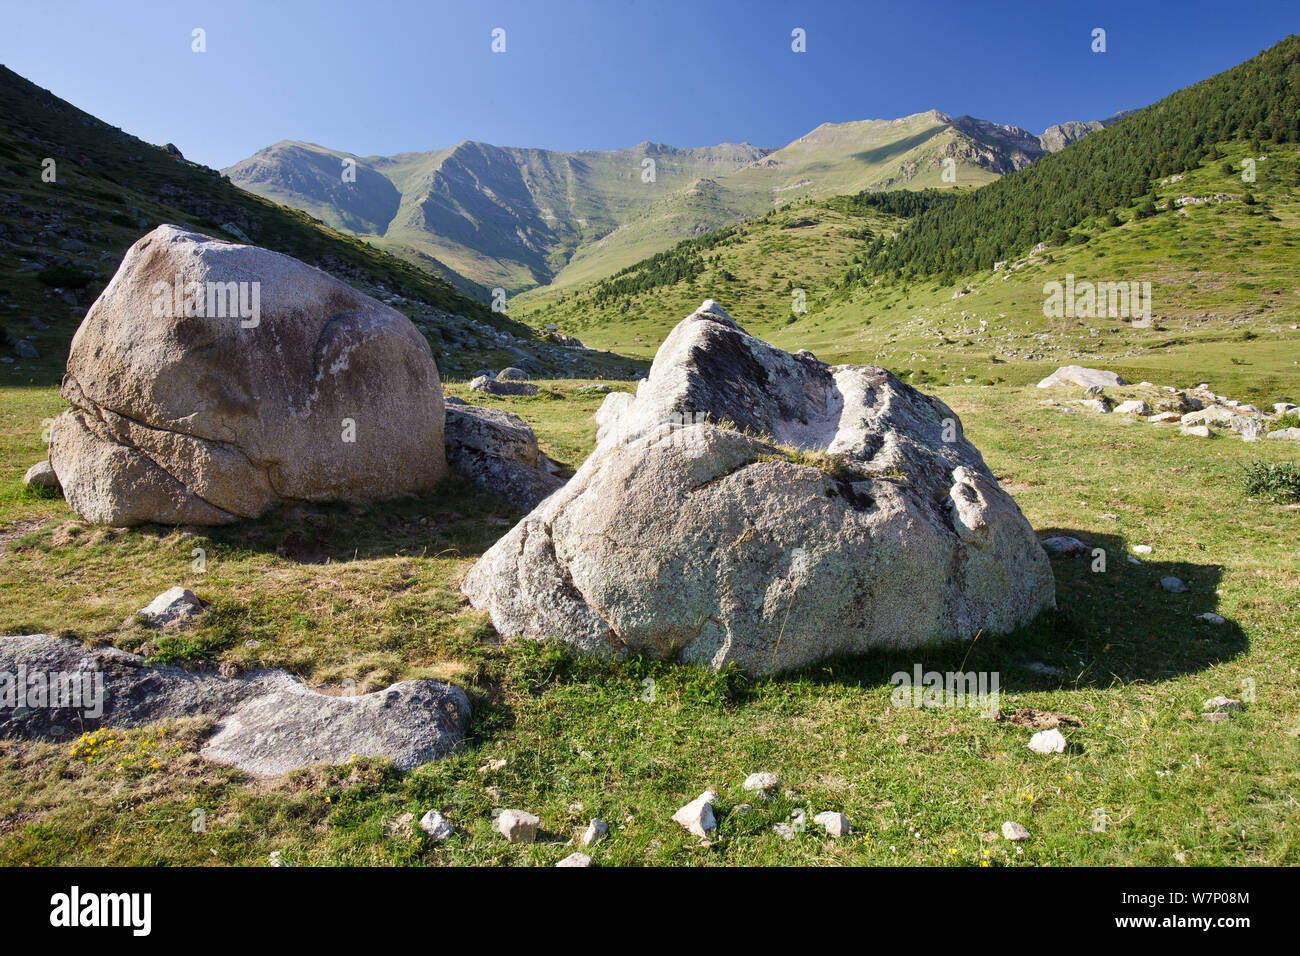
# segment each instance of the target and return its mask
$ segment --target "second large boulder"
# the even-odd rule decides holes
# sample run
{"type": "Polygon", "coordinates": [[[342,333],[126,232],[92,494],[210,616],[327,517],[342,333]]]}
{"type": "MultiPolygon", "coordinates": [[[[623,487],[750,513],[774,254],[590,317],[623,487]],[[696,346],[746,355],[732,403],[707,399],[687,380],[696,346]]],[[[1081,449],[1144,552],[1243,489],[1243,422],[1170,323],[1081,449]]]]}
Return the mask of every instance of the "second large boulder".
{"type": "Polygon", "coordinates": [[[262,248],[224,242],[165,224],[132,245],[113,279],[91,308],[72,342],[62,393],[72,407],[55,421],[49,459],[71,507],[88,520],[120,526],[145,522],[219,524],[260,515],[271,506],[286,502],[372,499],[428,490],[446,474],[443,402],[438,374],[428,343],[401,313],[294,259],[262,248]]]}
{"type": "Polygon", "coordinates": [[[1052,570],[1032,528],[962,432],[957,416],[943,402],[914,390],[880,367],[825,365],[806,353],[791,355],[750,336],[710,299],[669,334],[635,397],[611,393],[599,415],[598,445],[578,473],[493,546],[467,574],[462,589],[504,635],[559,639],[595,653],[673,657],[718,668],[732,664],[755,675],[791,670],[834,655],[1010,631],[1055,603],[1052,570]]]}

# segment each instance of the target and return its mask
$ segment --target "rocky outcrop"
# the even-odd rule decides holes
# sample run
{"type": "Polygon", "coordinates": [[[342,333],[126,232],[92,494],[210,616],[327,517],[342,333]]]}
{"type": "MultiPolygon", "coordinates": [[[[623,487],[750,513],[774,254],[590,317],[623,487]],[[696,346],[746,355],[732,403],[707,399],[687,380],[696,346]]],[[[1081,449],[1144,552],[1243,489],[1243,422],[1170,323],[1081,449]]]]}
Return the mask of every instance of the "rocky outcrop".
{"type": "Polygon", "coordinates": [[[317,763],[343,763],[352,755],[386,757],[402,770],[445,755],[464,738],[471,710],[467,697],[460,688],[428,680],[407,681],[364,695],[342,697],[319,693],[282,670],[261,670],[234,677],[188,671],[176,666],[148,666],[141,657],[110,647],[87,649],[78,642],[47,635],[0,637],[0,737],[67,737],[103,727],[132,727],[190,717],[207,717],[218,721],[200,755],[257,774],[276,774],[317,763]]]}
{"type": "Polygon", "coordinates": [[[445,437],[448,461],[452,468],[493,494],[510,502],[526,512],[530,510],[565,483],[548,467],[549,461],[541,454],[533,430],[519,417],[501,410],[458,403],[446,405],[445,437]]]}
{"type": "Polygon", "coordinates": [[[504,635],[560,639],[590,652],[674,657],[718,668],[733,664],[754,675],[785,671],[834,655],[1009,631],[1055,603],[1050,562],[1014,501],[1001,489],[950,409],[875,366],[826,366],[808,354],[790,355],[751,337],[710,300],[669,334],[636,396],[613,392],[600,408],[598,446],[576,475],[492,547],[467,574],[462,589],[504,635]]]}
{"type": "Polygon", "coordinates": [[[274,505],[288,502],[372,499],[428,490],[446,473],[440,382],[427,341],[403,315],[314,268],[263,248],[227,243],[164,224],[134,244],[73,338],[62,393],[72,406],[54,425],[50,459],[70,506],[87,520],[115,525],[149,522],[215,525],[258,516],[274,505]]]}

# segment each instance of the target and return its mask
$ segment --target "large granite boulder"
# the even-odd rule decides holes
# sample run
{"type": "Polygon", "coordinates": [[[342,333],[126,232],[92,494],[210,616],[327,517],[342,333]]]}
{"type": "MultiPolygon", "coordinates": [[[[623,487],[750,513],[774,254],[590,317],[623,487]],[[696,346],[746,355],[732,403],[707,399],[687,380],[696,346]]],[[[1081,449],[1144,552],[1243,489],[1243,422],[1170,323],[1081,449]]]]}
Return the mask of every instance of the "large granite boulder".
{"type": "Polygon", "coordinates": [[[673,657],[717,668],[732,664],[754,675],[786,671],[835,655],[1010,631],[1055,603],[1050,562],[1014,501],[1002,490],[948,407],[874,366],[827,366],[808,354],[790,355],[751,337],[710,300],[669,334],[636,396],[611,394],[600,409],[598,446],[574,477],[518,524],[471,568],[461,586],[475,607],[486,610],[502,635],[561,639],[589,652],[673,657]]]}
{"type": "Polygon", "coordinates": [[[224,242],[164,224],[131,246],[113,279],[91,308],[72,342],[62,393],[72,406],[53,426],[50,459],[70,506],[88,520],[116,525],[152,522],[214,525],[257,516],[283,502],[374,499],[431,489],[446,473],[440,381],[428,344],[412,323],[399,313],[300,261],[261,248],[224,242]]]}

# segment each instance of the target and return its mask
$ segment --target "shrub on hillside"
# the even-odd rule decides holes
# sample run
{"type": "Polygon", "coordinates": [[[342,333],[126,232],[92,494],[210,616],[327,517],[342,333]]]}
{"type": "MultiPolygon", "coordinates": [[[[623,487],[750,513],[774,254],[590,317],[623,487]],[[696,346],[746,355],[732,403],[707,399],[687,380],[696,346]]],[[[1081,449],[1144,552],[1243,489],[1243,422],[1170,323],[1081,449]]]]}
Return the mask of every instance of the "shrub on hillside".
{"type": "Polygon", "coordinates": [[[1243,466],[1243,487],[1247,497],[1258,498],[1277,503],[1300,502],[1300,466],[1291,462],[1268,462],[1257,460],[1243,466]]]}

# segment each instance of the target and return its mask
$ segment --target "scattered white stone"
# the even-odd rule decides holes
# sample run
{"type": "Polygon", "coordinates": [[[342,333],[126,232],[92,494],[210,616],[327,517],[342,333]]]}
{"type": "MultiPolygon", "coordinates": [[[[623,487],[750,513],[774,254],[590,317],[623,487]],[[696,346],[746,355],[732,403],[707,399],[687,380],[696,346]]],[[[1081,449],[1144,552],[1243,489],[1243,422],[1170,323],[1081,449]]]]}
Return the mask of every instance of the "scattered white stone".
{"type": "Polygon", "coordinates": [[[540,821],[538,817],[526,812],[512,809],[504,809],[497,818],[497,827],[500,833],[511,843],[531,843],[535,842],[540,821]]]}
{"type": "Polygon", "coordinates": [[[1144,544],[1137,544],[1132,549],[1133,553],[1141,555],[1151,554],[1153,550],[1152,546],[1144,544]]]}
{"type": "Polygon", "coordinates": [[[759,772],[750,775],[744,782],[742,787],[745,791],[770,793],[780,788],[781,782],[777,775],[769,772],[759,772]]]}
{"type": "Polygon", "coordinates": [[[23,479],[24,486],[60,490],[61,486],[48,460],[43,460],[32,465],[26,472],[23,479]]]}
{"type": "Polygon", "coordinates": [[[1226,619],[1220,615],[1214,612],[1206,612],[1199,615],[1197,619],[1213,625],[1221,625],[1226,623],[1226,619]]]}
{"type": "Polygon", "coordinates": [[[1030,833],[1024,826],[1017,822],[1011,821],[1007,821],[1002,824],[1001,831],[1002,837],[1007,840],[1017,842],[1026,840],[1030,838],[1030,833]]]}
{"type": "Polygon", "coordinates": [[[148,605],[137,612],[150,626],[161,627],[184,622],[202,610],[202,604],[193,592],[178,585],[158,595],[148,605]]]}
{"type": "Polygon", "coordinates": [[[581,842],[586,846],[590,846],[605,838],[608,833],[609,827],[605,821],[598,819],[592,819],[582,837],[581,842]]]}
{"type": "Polygon", "coordinates": [[[1209,438],[1215,435],[1207,425],[1187,425],[1185,424],[1180,426],[1180,433],[1189,436],[1194,437],[1209,438]]]}
{"type": "Polygon", "coordinates": [[[1079,400],[1074,403],[1082,407],[1099,414],[1107,414],[1111,412],[1111,407],[1109,401],[1104,398],[1094,398],[1079,400]]]}
{"type": "Polygon", "coordinates": [[[1187,586],[1177,577],[1169,576],[1161,579],[1160,583],[1160,587],[1165,590],[1172,593],[1182,593],[1188,590],[1187,586]]]}
{"type": "Polygon", "coordinates": [[[716,821],[711,804],[717,799],[717,794],[711,790],[706,790],[698,797],[679,809],[671,818],[685,829],[702,838],[708,836],[709,832],[716,828],[716,821]]]}
{"type": "Polygon", "coordinates": [[[1031,751],[1041,754],[1063,753],[1067,746],[1067,741],[1058,729],[1049,729],[1034,734],[1027,746],[1031,751]]]}
{"type": "Polygon", "coordinates": [[[1115,407],[1114,413],[1121,415],[1129,415],[1148,416],[1152,413],[1149,406],[1146,401],[1138,400],[1130,400],[1121,403],[1115,407]]]}
{"type": "Polygon", "coordinates": [[[1300,441],[1300,428],[1293,427],[1272,431],[1266,434],[1266,438],[1276,440],[1281,440],[1300,441]]]}
{"type": "Polygon", "coordinates": [[[1068,557],[1077,557],[1088,553],[1090,549],[1085,543],[1076,538],[1070,536],[1060,535],[1044,539],[1041,543],[1045,550],[1052,554],[1068,557]]]}
{"type": "Polygon", "coordinates": [[[1147,421],[1154,424],[1161,424],[1181,421],[1181,415],[1176,412],[1169,411],[1156,414],[1148,417],[1147,421]]]}
{"type": "Polygon", "coordinates": [[[839,812],[831,811],[826,811],[818,814],[814,818],[814,822],[822,826],[832,838],[841,838],[851,832],[851,825],[849,819],[839,812]]]}
{"type": "Polygon", "coordinates": [[[442,814],[434,810],[430,810],[420,820],[420,827],[431,838],[438,841],[444,841],[453,835],[455,830],[442,814]]]}
{"type": "Polygon", "coordinates": [[[1243,703],[1239,700],[1220,695],[1206,700],[1203,704],[1203,711],[1224,713],[1233,712],[1238,712],[1243,710],[1243,703]]]}
{"type": "Polygon", "coordinates": [[[773,825],[773,831],[785,841],[790,841],[794,839],[796,835],[796,831],[790,824],[782,822],[773,825]]]}
{"type": "Polygon", "coordinates": [[[592,858],[585,854],[578,852],[574,852],[556,864],[557,867],[588,867],[592,866],[592,858]]]}

